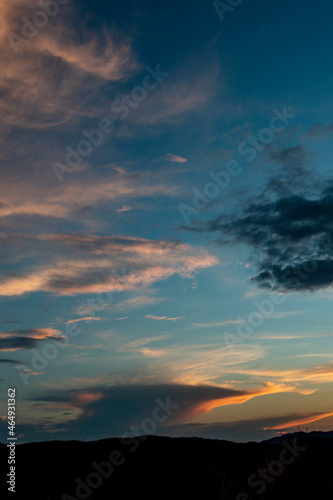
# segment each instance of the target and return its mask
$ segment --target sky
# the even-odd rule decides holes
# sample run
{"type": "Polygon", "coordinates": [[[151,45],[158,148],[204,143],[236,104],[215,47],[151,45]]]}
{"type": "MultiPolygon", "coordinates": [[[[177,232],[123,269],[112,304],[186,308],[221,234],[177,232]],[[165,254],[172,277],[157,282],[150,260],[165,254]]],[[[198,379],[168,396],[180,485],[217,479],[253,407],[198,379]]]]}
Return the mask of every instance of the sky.
{"type": "Polygon", "coordinates": [[[333,133],[332,2],[293,1],[159,2],[149,0],[113,1],[1,0],[0,142],[0,304],[0,415],[1,441],[6,442],[7,389],[16,388],[17,435],[21,442],[61,439],[92,439],[144,433],[173,436],[195,436],[239,441],[262,440],[299,429],[328,431],[333,428],[332,286],[333,282],[333,198],[332,139],[333,133]],[[156,404],[165,409],[166,418],[156,420],[156,404]]]}

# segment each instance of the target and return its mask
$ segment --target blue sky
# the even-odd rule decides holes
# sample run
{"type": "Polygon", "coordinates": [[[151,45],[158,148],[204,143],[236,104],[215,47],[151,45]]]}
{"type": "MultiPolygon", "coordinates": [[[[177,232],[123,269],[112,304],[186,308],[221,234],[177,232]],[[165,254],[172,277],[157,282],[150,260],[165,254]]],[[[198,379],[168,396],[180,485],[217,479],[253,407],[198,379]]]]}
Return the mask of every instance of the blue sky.
{"type": "Polygon", "coordinates": [[[245,1],[225,13],[223,23],[212,2],[155,3],[150,1],[53,3],[54,15],[35,16],[42,8],[31,0],[16,0],[2,5],[4,14],[0,29],[0,48],[4,69],[1,77],[1,200],[0,204],[1,300],[0,364],[1,424],[5,430],[7,387],[18,388],[18,431],[22,441],[61,439],[93,439],[121,435],[151,416],[156,398],[173,401],[178,408],[155,432],[161,435],[189,435],[239,440],[261,440],[298,427],[325,430],[333,428],[332,391],[333,382],[331,309],[333,270],[331,255],[333,226],[331,53],[333,46],[330,26],[333,10],[331,2],[272,2],[245,1]]]}

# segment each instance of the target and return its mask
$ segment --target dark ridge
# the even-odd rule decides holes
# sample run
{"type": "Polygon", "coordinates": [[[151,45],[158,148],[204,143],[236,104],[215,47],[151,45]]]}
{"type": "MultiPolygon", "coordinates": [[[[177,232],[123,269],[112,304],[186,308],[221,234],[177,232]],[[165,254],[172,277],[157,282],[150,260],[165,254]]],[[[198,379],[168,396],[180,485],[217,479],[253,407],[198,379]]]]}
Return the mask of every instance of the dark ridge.
{"type": "Polygon", "coordinates": [[[5,444],[0,445],[2,464],[1,498],[11,498],[29,500],[121,500],[126,499],[155,500],[159,499],[178,500],[320,500],[333,497],[333,433],[317,433],[300,433],[281,436],[262,443],[243,443],[197,438],[176,438],[153,436],[145,436],[123,440],[115,438],[91,442],[69,441],[56,441],[22,444],[16,447],[16,494],[10,494],[7,490],[5,475],[9,467],[7,463],[8,449],[5,444]],[[97,472],[92,463],[110,462],[110,453],[116,464],[109,477],[96,476],[97,472]],[[89,476],[93,486],[77,489],[77,477],[86,485],[89,476]],[[268,480],[259,477],[260,469],[264,471],[268,480]],[[101,483],[98,488],[93,487],[95,481],[101,483]]]}

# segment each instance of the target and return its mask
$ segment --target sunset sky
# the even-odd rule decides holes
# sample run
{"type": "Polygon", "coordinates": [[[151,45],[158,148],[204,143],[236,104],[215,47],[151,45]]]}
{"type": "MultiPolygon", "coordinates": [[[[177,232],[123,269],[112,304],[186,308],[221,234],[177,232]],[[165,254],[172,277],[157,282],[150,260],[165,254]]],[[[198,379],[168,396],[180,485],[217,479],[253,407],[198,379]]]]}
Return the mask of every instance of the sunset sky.
{"type": "Polygon", "coordinates": [[[142,422],[152,417],[157,398],[176,407],[153,433],[172,436],[196,436],[242,441],[267,439],[284,431],[333,429],[333,322],[332,313],[333,255],[333,75],[332,2],[246,0],[225,10],[221,2],[128,0],[70,1],[1,0],[0,43],[1,188],[0,209],[1,322],[0,333],[0,440],[6,441],[7,388],[17,389],[17,434],[21,442],[60,439],[97,439],[142,431],[142,422]]]}

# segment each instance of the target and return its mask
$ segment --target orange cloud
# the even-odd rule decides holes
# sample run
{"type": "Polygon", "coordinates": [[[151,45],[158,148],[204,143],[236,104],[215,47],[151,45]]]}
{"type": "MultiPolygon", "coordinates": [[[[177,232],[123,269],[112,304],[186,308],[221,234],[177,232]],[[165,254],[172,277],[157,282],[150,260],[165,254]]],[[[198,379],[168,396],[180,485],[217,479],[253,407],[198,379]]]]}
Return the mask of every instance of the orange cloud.
{"type": "Polygon", "coordinates": [[[285,382],[308,381],[314,383],[324,383],[333,381],[333,363],[329,363],[325,365],[316,366],[311,368],[302,369],[280,370],[267,370],[245,369],[237,369],[237,373],[257,376],[258,377],[269,377],[278,378],[282,381],[285,382]]]}
{"type": "Polygon", "coordinates": [[[1,86],[4,91],[4,97],[0,98],[0,106],[3,121],[15,125],[36,128],[51,126],[69,121],[74,116],[92,116],[103,112],[102,106],[93,106],[88,99],[80,99],[79,95],[91,88],[91,81],[93,77],[95,92],[107,82],[114,82],[129,78],[141,68],[132,49],[132,40],[128,37],[122,36],[114,29],[107,31],[100,29],[98,38],[86,29],[84,37],[80,40],[77,35],[76,30],[71,27],[71,20],[75,17],[79,23],[80,13],[73,2],[60,6],[57,23],[49,22],[28,39],[24,37],[22,16],[31,20],[34,13],[40,9],[36,0],[15,0],[8,2],[1,0],[0,43],[0,50],[3,67],[0,79],[1,86]],[[21,37],[22,43],[17,43],[17,36],[21,37]]]}
{"type": "Polygon", "coordinates": [[[263,388],[255,391],[249,391],[242,395],[237,396],[233,396],[228,398],[219,399],[203,403],[194,408],[192,416],[196,416],[205,413],[209,412],[215,408],[228,405],[238,404],[242,404],[256,397],[257,397],[269,394],[274,394],[284,392],[291,392],[295,390],[295,387],[287,386],[283,384],[275,384],[268,382],[264,384],[263,388]]]}
{"type": "Polygon", "coordinates": [[[7,332],[0,332],[0,338],[10,338],[14,336],[22,336],[28,338],[41,340],[45,339],[54,338],[63,338],[63,334],[59,330],[51,328],[35,328],[27,330],[22,330],[7,332]]]}
{"type": "Polygon", "coordinates": [[[90,316],[76,319],[69,320],[64,323],[65,324],[70,324],[79,322],[84,321],[102,321],[102,318],[98,317],[88,317],[90,316]]]}
{"type": "Polygon", "coordinates": [[[93,177],[89,174],[83,178],[76,178],[75,184],[69,182],[63,183],[61,191],[58,187],[58,182],[54,175],[54,182],[46,188],[39,185],[33,185],[29,182],[19,181],[14,184],[4,178],[2,182],[3,191],[2,202],[0,206],[0,217],[6,217],[16,215],[37,215],[66,218],[77,215],[79,208],[83,208],[88,205],[94,205],[112,201],[117,201],[122,198],[127,199],[135,197],[147,197],[157,195],[173,197],[177,195],[179,189],[175,186],[164,184],[158,181],[152,183],[143,177],[135,180],[129,177],[115,175],[109,180],[93,177]],[[81,192],[85,193],[84,198],[81,192]]]}
{"type": "Polygon", "coordinates": [[[275,425],[270,427],[266,427],[262,430],[281,430],[299,426],[308,424],[329,417],[333,416],[333,415],[332,411],[331,413],[325,413],[307,416],[301,417],[283,424],[275,425]]]}
{"type": "Polygon", "coordinates": [[[24,275],[9,276],[4,282],[0,292],[1,296],[14,296],[39,291],[51,292],[57,295],[95,294],[106,292],[137,290],[141,288],[146,288],[158,281],[165,280],[176,274],[189,279],[195,271],[213,266],[218,260],[204,249],[178,243],[148,240],[142,238],[59,235],[45,235],[36,239],[40,241],[45,241],[53,263],[42,265],[24,275]],[[116,275],[115,271],[122,271],[126,265],[126,274],[116,275]],[[54,243],[50,248],[49,242],[54,243]]]}
{"type": "Polygon", "coordinates": [[[73,399],[75,406],[79,407],[80,408],[90,405],[90,404],[95,402],[101,400],[104,396],[102,392],[94,392],[90,393],[86,393],[76,394],[74,398],[73,399]]]}

